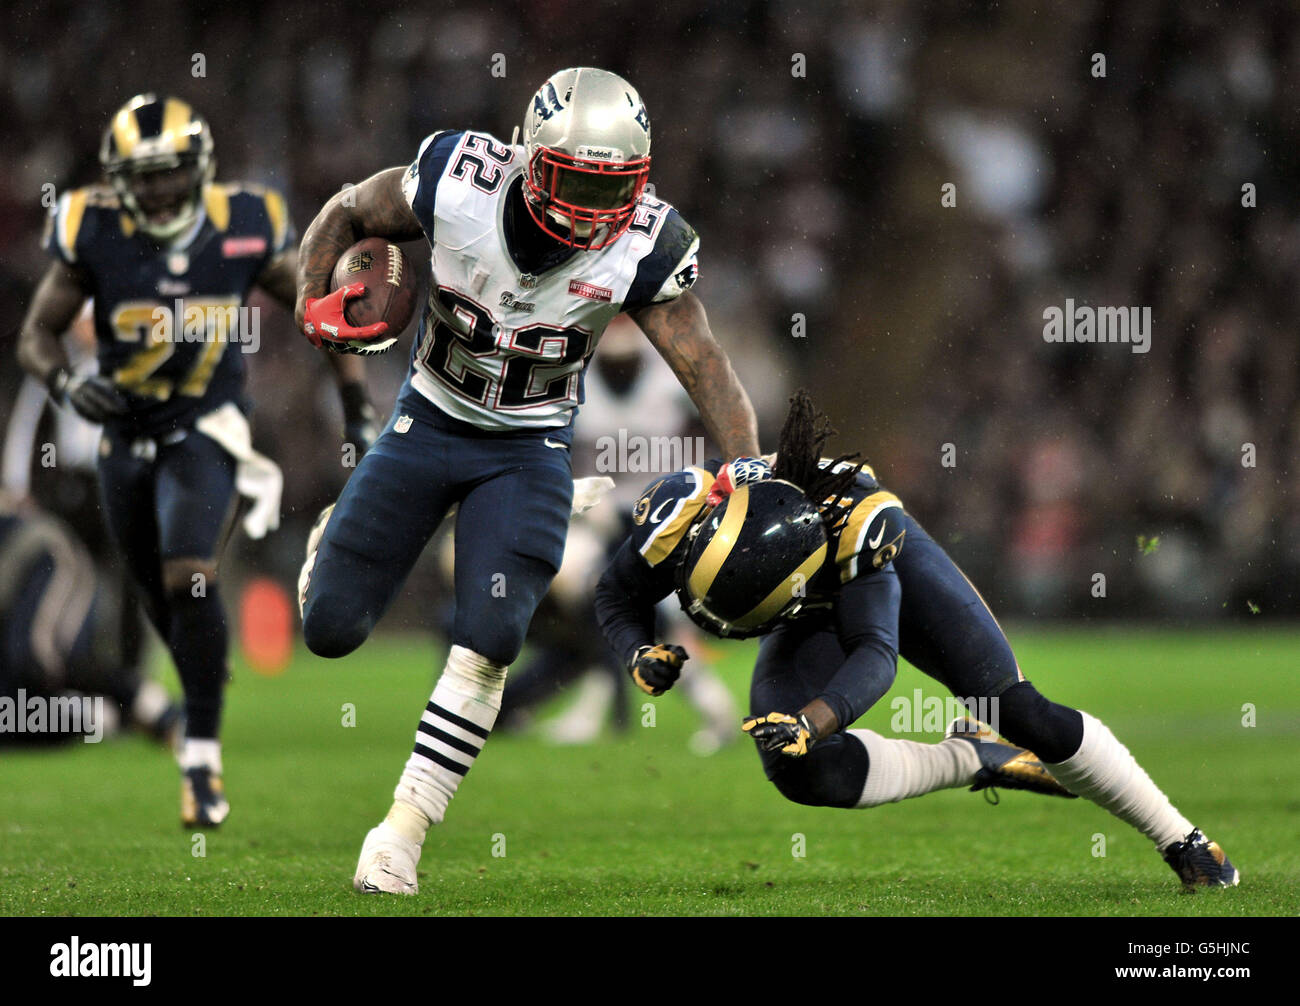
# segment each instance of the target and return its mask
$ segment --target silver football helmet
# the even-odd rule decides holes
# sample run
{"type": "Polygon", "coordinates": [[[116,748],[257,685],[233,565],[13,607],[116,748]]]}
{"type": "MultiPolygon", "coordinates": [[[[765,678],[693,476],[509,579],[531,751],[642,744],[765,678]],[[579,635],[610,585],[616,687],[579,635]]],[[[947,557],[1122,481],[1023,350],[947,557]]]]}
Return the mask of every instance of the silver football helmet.
{"type": "Polygon", "coordinates": [[[593,250],[607,246],[623,234],[631,222],[649,174],[651,134],[646,108],[636,90],[620,76],[600,69],[582,67],[562,70],[551,76],[535,94],[526,110],[522,132],[527,160],[525,179],[526,202],[535,221],[547,234],[574,247],[593,250]]]}

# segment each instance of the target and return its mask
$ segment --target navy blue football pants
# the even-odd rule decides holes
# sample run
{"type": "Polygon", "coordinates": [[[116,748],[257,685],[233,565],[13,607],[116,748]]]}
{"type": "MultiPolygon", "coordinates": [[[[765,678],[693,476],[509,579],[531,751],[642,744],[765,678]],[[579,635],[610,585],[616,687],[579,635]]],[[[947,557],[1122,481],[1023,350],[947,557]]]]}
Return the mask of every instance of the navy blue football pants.
{"type": "Polygon", "coordinates": [[[98,464],[102,508],[112,537],[123,552],[132,575],[144,593],[151,620],[166,640],[166,599],[162,581],[162,561],[183,558],[214,560],[229,517],[235,490],[235,461],[223,448],[204,434],[190,430],[177,442],[169,444],[133,440],[106,433],[98,464]]]}
{"type": "MultiPolygon", "coordinates": [[[[978,592],[946,553],[909,514],[903,548],[892,564],[900,580],[899,655],[962,699],[997,698],[1000,732],[1012,742],[1035,752],[1043,761],[1062,761],[1074,754],[1082,741],[1082,719],[1077,711],[1048,701],[1027,681],[1023,681],[1010,644],[978,592]]],[[[785,624],[764,638],[751,683],[751,713],[796,712],[819,694],[846,658],[836,634],[833,616],[816,615],[785,624]]],[[[841,731],[798,758],[760,751],[766,774],[790,800],[815,805],[852,807],[860,796],[869,766],[864,746],[841,731]]]]}
{"type": "Polygon", "coordinates": [[[304,636],[308,647],[319,656],[340,657],[356,649],[368,636],[397,593],[423,549],[452,506],[457,505],[455,537],[455,613],[451,641],[502,665],[518,657],[531,618],[559,567],[563,554],[572,499],[571,428],[490,433],[448,416],[410,388],[408,382],[383,433],[361,460],[340,496],[318,548],[303,606],[304,636]]]}
{"type": "Polygon", "coordinates": [[[193,582],[165,584],[163,565],[168,560],[196,560],[201,564],[215,560],[232,510],[236,463],[224,448],[202,433],[192,430],[177,433],[175,442],[136,440],[106,434],[99,464],[102,501],[110,530],[125,554],[131,573],[143,592],[147,613],[170,651],[184,690],[187,738],[217,738],[224,685],[227,674],[227,628],[217,582],[206,581],[200,591],[193,582]]]}

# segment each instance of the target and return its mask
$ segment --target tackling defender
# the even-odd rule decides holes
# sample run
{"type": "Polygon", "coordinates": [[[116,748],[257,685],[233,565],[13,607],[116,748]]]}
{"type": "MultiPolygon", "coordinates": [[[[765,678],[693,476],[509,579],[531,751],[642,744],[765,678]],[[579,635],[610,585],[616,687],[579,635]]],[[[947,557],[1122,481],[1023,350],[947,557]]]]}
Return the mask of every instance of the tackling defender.
{"type": "Polygon", "coordinates": [[[764,635],[751,685],[751,713],[742,726],[756,741],[767,776],[786,798],[802,804],[848,808],[874,806],[956,786],[999,786],[1086,797],[1148,836],[1186,886],[1235,886],[1239,874],[1219,848],[1183,817],[1101,720],[1045,699],[1022,674],[1004,634],[974,587],[894,496],[881,488],[870,469],[843,457],[832,463],[819,458],[830,429],[802,392],[793,400],[772,473],[742,465],[711,465],[681,471],[650,486],[634,508],[636,525],[597,587],[597,614],[605,636],[643,691],[658,695],[674,684],[687,654],[679,647],[654,644],[653,605],[675,590],[686,612],[707,631],[726,638],[764,635]],[[996,700],[1001,730],[1015,743],[1000,742],[992,731],[972,719],[956,719],[938,745],[885,738],[867,729],[847,729],[892,687],[898,654],[966,700],[996,700]]]}
{"type": "Polygon", "coordinates": [[[304,236],[300,266],[298,316],[309,338],[344,351],[384,350],[396,339],[383,322],[362,331],[349,326],[342,313],[345,300],[360,294],[357,284],[325,294],[340,253],[363,236],[430,241],[433,279],[406,380],[389,424],[313,532],[300,583],[305,642],[318,655],[339,658],[361,645],[397,592],[419,554],[452,505],[459,505],[455,538],[455,622],[448,660],[420,722],[413,748],[386,819],[366,836],[353,882],[359,892],[417,893],[416,865],[427,829],[438,822],[495,724],[507,668],[518,656],[531,617],[561,563],[573,489],[570,447],[584,369],[605,326],[622,310],[631,314],[690,394],[711,434],[728,456],[751,454],[758,448],[753,410],[690,288],[696,280],[698,237],[672,206],[644,193],[650,165],[650,121],[638,93],[623,78],[599,69],[575,68],[554,73],[528,103],[521,146],[476,131],[446,130],[427,137],[412,164],[383,171],[328,202],[304,236]]]}
{"type": "MultiPolygon", "coordinates": [[[[230,811],[223,789],[219,725],[227,667],[227,629],[217,583],[218,549],[237,484],[258,486],[263,504],[252,511],[265,531],[278,523],[279,470],[251,449],[242,399],[244,364],[234,320],[254,284],[288,307],[295,302],[296,253],[284,199],[275,191],[214,183],[215,164],[210,126],[183,100],[144,93],[119,108],[104,135],[99,160],[109,183],[65,192],[52,212],[43,243],[55,260],[41,280],[21,330],[18,354],[22,366],[48,388],[53,399],[104,427],[98,464],[101,498],[107,524],[141,590],[149,617],[172,655],[183,687],[186,724],[180,755],[183,826],[217,827],[230,811]],[[74,374],[60,338],[92,297],[99,373],[74,374]]],[[[366,398],[359,361],[331,356],[349,424],[345,435],[363,452],[373,412],[366,398]]]]}

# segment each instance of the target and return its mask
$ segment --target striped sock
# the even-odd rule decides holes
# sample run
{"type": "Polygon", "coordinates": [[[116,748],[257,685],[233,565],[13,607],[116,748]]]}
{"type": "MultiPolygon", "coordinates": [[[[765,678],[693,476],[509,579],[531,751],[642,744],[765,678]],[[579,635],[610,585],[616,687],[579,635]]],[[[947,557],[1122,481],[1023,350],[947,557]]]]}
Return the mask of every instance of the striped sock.
{"type": "MultiPolygon", "coordinates": [[[[413,752],[407,762],[394,794],[395,806],[402,804],[414,809],[427,820],[424,829],[442,821],[448,804],[488,737],[497,717],[505,682],[506,666],[494,663],[464,647],[454,645],[418,727],[413,752]]],[[[421,842],[424,836],[410,827],[413,815],[402,813],[403,831],[414,841],[421,842]]]]}

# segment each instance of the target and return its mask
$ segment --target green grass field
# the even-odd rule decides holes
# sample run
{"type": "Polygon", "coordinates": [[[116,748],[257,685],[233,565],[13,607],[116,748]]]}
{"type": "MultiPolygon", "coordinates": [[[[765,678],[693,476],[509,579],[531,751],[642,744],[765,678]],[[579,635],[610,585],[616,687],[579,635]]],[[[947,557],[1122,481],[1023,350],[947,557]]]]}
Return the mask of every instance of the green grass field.
{"type": "MultiPolygon", "coordinates": [[[[1185,894],[1146,839],[1090,804],[1005,792],[998,807],[960,789],[868,811],[813,809],[789,804],[766,782],[748,740],[701,759],[686,750],[696,720],[682,698],[671,693],[657,700],[656,723],[582,748],[555,748],[531,736],[494,737],[423,852],[418,898],[361,897],[349,887],[362,837],[386,810],[432,680],[435,647],[422,637],[376,638],[347,660],[332,663],[302,654],[280,678],[264,678],[240,669],[229,693],[225,735],[226,782],[233,809],[226,827],[208,836],[203,857],[178,822],[178,775],[168,753],[135,737],[53,751],[0,754],[0,912],[6,915],[660,915],[1295,915],[1300,909],[1300,721],[1299,630],[1266,627],[1213,633],[1030,629],[1011,632],[1025,672],[1051,697],[1104,718],[1181,809],[1225,848],[1244,876],[1239,889],[1185,894]],[[344,703],[355,703],[356,726],[342,726],[344,703]],[[1256,726],[1242,726],[1244,703],[1254,704],[1256,726]],[[1106,856],[1094,856],[1097,834],[1106,836],[1106,856]],[[801,834],[805,856],[791,854],[801,834]]],[[[895,688],[864,724],[889,734],[889,699],[923,686],[929,694],[946,694],[910,668],[902,668],[895,688]]],[[[725,651],[724,673],[739,697],[745,693],[752,646],[725,651]]]]}

